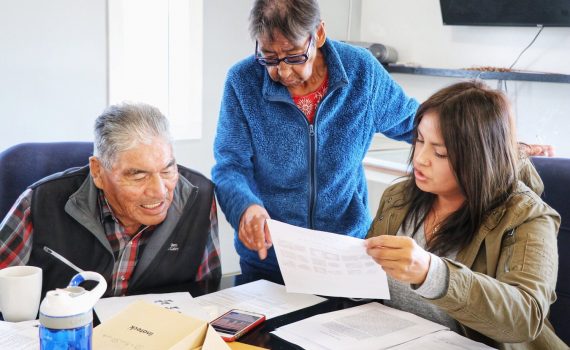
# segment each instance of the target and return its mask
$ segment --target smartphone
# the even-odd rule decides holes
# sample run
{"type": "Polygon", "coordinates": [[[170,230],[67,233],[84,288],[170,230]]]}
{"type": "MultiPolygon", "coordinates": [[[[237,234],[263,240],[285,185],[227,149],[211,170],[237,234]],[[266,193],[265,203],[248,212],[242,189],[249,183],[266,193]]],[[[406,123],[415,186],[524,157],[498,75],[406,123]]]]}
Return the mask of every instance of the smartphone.
{"type": "Polygon", "coordinates": [[[209,323],[225,341],[230,342],[234,341],[253,328],[262,323],[265,319],[264,315],[247,311],[234,309],[229,311],[209,323]]]}

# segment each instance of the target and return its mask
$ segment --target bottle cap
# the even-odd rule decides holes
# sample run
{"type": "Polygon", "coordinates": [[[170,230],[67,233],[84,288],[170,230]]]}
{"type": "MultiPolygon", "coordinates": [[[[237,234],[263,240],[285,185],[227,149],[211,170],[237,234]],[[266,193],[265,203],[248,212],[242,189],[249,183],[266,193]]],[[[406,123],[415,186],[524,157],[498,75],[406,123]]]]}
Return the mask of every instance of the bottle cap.
{"type": "Polygon", "coordinates": [[[88,324],[92,321],[92,308],[98,300],[104,293],[107,287],[106,281],[99,273],[86,271],[74,276],[67,288],[49,291],[40,306],[40,323],[47,328],[60,329],[65,329],[76,328],[88,324]],[[93,290],[88,291],[78,285],[86,280],[91,280],[99,282],[93,290]]]}

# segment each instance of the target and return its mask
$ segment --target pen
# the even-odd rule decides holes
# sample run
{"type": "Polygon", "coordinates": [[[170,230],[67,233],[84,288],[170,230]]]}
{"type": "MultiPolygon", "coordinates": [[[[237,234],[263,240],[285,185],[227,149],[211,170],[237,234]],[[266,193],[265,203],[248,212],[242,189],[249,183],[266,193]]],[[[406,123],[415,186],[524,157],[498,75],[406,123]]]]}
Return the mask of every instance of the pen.
{"type": "Polygon", "coordinates": [[[83,272],[85,271],[81,269],[72,263],[64,257],[46,246],[44,246],[43,249],[44,251],[53,256],[59,260],[79,273],[83,272]]]}

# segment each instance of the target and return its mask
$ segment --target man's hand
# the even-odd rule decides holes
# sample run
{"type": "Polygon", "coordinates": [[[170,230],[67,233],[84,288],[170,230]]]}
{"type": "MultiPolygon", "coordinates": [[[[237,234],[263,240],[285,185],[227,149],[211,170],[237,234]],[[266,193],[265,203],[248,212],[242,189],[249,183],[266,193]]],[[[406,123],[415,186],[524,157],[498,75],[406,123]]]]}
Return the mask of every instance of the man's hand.
{"type": "Polygon", "coordinates": [[[365,243],[367,249],[367,253],[379,264],[380,264],[387,274],[394,279],[401,281],[419,285],[423,283],[427,275],[429,269],[431,258],[430,254],[416,244],[412,238],[403,236],[380,235],[366,240],[365,243]]]}
{"type": "Polygon", "coordinates": [[[259,258],[262,260],[266,258],[267,254],[267,249],[271,247],[272,243],[269,230],[266,224],[266,219],[270,219],[269,215],[265,209],[258,205],[252,205],[246,209],[241,218],[239,226],[238,235],[241,242],[249,249],[258,251],[259,258]]]}

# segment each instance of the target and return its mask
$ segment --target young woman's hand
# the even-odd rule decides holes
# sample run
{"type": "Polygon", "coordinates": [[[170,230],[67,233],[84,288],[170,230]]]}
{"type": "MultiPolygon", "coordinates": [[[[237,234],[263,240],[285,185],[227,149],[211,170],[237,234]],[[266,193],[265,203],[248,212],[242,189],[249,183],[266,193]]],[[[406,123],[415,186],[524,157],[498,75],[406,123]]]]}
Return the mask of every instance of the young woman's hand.
{"type": "Polygon", "coordinates": [[[424,281],[427,275],[429,268],[431,259],[431,255],[419,246],[416,243],[412,238],[404,236],[400,236],[380,235],[366,240],[365,242],[368,254],[380,265],[391,278],[404,282],[421,285],[424,281]]]}

